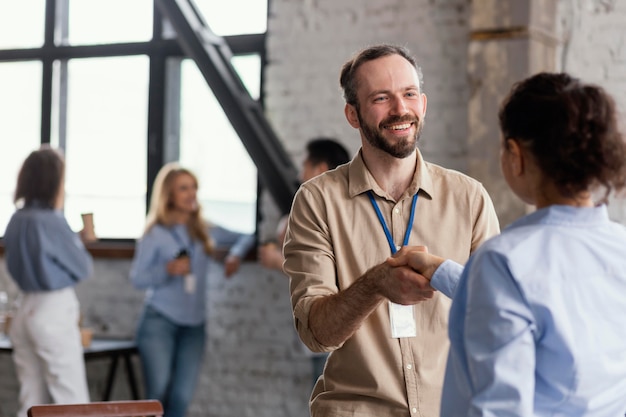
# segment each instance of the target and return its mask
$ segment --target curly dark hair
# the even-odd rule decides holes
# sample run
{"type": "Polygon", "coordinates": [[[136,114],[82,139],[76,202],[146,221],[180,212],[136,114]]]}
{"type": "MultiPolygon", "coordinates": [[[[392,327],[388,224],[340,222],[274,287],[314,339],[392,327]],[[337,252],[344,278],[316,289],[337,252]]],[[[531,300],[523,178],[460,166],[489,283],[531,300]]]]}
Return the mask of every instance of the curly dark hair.
{"type": "Polygon", "coordinates": [[[14,202],[23,201],[25,207],[36,201],[44,205],[49,208],[53,208],[64,177],[65,165],[64,159],[62,153],[52,148],[48,145],[43,145],[40,149],[34,151],[26,158],[21,167],[18,175],[16,189],[14,195],[14,202]]]}
{"type": "Polygon", "coordinates": [[[504,140],[513,139],[530,151],[544,174],[553,180],[559,192],[566,197],[572,197],[581,192],[601,186],[605,188],[604,202],[612,190],[621,190],[626,184],[626,146],[618,127],[614,100],[603,88],[583,82],[565,73],[539,73],[514,85],[510,93],[503,103],[499,113],[500,126],[504,140]]]}
{"type": "Polygon", "coordinates": [[[343,91],[343,97],[347,103],[358,107],[356,71],[363,63],[387,56],[394,55],[398,55],[406,59],[416,70],[418,77],[420,91],[423,91],[423,76],[421,68],[417,65],[415,59],[405,47],[387,44],[381,44],[368,47],[360,51],[343,65],[340,76],[340,85],[343,91]]]}

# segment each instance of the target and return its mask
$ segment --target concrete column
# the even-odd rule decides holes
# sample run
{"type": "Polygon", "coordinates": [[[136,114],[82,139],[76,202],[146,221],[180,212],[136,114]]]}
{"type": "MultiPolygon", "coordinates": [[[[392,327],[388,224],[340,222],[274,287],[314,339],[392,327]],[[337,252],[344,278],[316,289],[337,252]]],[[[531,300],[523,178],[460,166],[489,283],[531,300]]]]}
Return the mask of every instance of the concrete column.
{"type": "Polygon", "coordinates": [[[470,94],[468,109],[468,166],[469,174],[483,183],[493,199],[502,227],[526,213],[529,209],[508,188],[500,172],[499,162],[500,134],[497,115],[500,105],[513,83],[539,71],[555,71],[558,42],[555,33],[555,24],[557,16],[557,2],[553,0],[477,0],[472,3],[468,67],[470,94]]]}

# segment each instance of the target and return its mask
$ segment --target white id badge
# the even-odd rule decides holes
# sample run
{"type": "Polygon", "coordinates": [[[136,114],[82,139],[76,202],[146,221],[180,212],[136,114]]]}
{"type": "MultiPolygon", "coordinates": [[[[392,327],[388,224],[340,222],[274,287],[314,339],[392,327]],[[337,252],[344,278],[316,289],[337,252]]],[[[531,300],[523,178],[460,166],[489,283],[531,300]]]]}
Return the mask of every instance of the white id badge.
{"type": "Polygon", "coordinates": [[[190,294],[195,292],[196,290],[196,279],[195,275],[190,273],[184,276],[184,288],[185,292],[190,294]]]}
{"type": "Polygon", "coordinates": [[[402,305],[389,302],[389,311],[392,337],[397,338],[416,337],[416,326],[413,305],[402,305]]]}

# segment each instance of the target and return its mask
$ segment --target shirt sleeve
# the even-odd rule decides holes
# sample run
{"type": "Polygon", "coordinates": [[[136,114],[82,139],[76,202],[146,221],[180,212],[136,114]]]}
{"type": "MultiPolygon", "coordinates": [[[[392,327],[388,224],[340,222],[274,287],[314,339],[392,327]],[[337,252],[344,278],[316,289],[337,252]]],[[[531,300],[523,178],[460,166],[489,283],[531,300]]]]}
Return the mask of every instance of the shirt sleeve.
{"type": "Polygon", "coordinates": [[[233,231],[220,226],[215,225],[210,228],[211,237],[214,239],[216,245],[219,247],[225,247],[229,248],[228,254],[231,256],[235,256],[239,258],[244,258],[249,251],[255,244],[255,238],[253,234],[245,234],[233,231]]]}
{"type": "Polygon", "coordinates": [[[491,199],[485,188],[481,184],[478,191],[475,195],[475,202],[471,205],[476,211],[474,216],[475,220],[473,231],[471,246],[471,254],[484,242],[490,238],[500,233],[499,223],[496,212],[491,199]]]}
{"type": "Polygon", "coordinates": [[[160,254],[161,240],[153,228],[140,239],[136,244],[135,253],[131,266],[130,273],[130,279],[133,285],[139,289],[146,289],[150,287],[163,285],[173,278],[167,274],[167,265],[168,259],[160,254]]]}
{"type": "Polygon", "coordinates": [[[431,286],[451,299],[454,297],[458,283],[463,271],[463,266],[451,260],[446,260],[439,266],[431,278],[431,286]]]}
{"type": "Polygon", "coordinates": [[[93,272],[93,259],[76,233],[72,231],[69,225],[62,214],[54,212],[53,216],[47,217],[48,221],[42,223],[46,229],[41,233],[42,241],[42,249],[50,259],[60,270],[65,271],[73,281],[81,281],[91,276],[93,272]]]}
{"type": "Polygon", "coordinates": [[[289,217],[283,250],[285,258],[284,270],[290,279],[290,292],[296,330],[304,343],[312,352],[322,352],[334,350],[342,346],[325,346],[319,343],[315,338],[309,327],[309,315],[311,306],[319,297],[338,293],[337,276],[332,245],[327,230],[327,221],[323,214],[324,210],[319,207],[320,203],[323,199],[313,190],[303,186],[296,194],[289,217]]]}
{"type": "Polygon", "coordinates": [[[486,251],[470,265],[467,287],[467,301],[465,314],[463,338],[467,363],[468,380],[471,385],[471,401],[468,416],[528,416],[533,414],[535,379],[535,349],[534,336],[536,327],[532,311],[509,269],[504,255],[491,251],[486,251]]]}

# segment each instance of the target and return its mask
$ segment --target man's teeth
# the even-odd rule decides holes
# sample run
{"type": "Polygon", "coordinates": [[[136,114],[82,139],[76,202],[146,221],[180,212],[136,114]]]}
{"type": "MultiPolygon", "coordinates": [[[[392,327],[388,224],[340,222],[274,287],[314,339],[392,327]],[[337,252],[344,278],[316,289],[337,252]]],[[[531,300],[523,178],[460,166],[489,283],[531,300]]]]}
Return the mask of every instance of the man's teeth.
{"type": "Polygon", "coordinates": [[[408,129],[411,125],[411,123],[405,123],[407,124],[389,126],[388,129],[395,130],[401,130],[408,129]]]}

